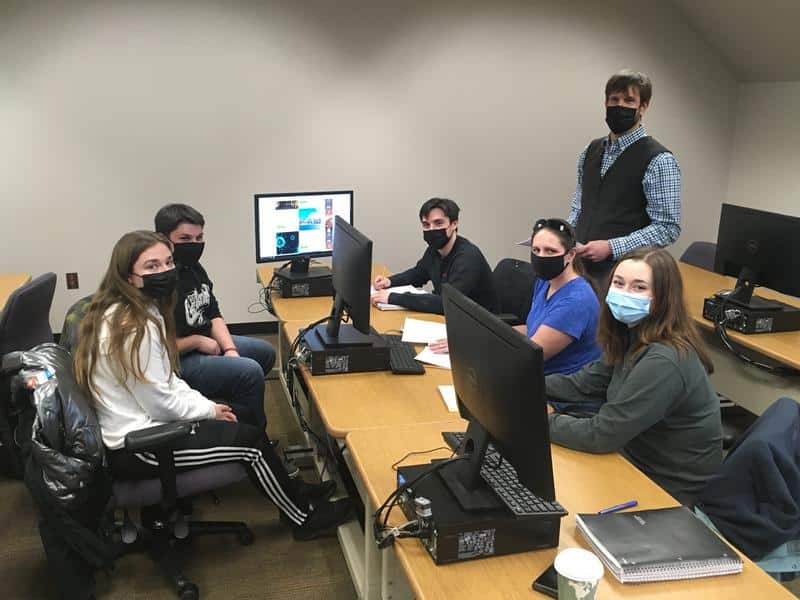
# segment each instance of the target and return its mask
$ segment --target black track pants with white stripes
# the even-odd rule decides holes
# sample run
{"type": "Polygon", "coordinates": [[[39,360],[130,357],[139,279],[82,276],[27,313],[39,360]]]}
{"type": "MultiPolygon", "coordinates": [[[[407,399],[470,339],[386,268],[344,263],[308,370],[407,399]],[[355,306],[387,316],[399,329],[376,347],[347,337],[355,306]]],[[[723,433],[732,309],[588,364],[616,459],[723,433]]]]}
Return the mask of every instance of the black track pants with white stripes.
{"type": "MultiPolygon", "coordinates": [[[[180,470],[200,467],[216,463],[234,461],[243,462],[247,468],[251,481],[293,522],[299,525],[303,523],[309,514],[308,502],[297,496],[294,482],[289,478],[280,460],[271,446],[266,435],[255,427],[244,423],[235,423],[217,420],[206,420],[200,422],[194,434],[177,441],[173,445],[176,468],[180,470]]],[[[152,453],[135,453],[122,449],[108,452],[112,475],[121,479],[142,479],[158,477],[158,460],[152,453]]]]}

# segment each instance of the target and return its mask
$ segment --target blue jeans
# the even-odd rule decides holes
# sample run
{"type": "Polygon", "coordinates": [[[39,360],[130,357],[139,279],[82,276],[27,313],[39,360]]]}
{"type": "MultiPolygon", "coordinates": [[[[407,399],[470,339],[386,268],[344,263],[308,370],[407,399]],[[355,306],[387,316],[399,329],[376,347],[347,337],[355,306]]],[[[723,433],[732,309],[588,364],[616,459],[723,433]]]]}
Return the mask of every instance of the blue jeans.
{"type": "Polygon", "coordinates": [[[208,397],[231,405],[240,421],[254,425],[263,431],[266,425],[266,417],[264,409],[265,374],[271,370],[275,362],[276,354],[273,346],[264,340],[243,336],[232,336],[240,357],[230,357],[215,355],[207,355],[193,351],[180,356],[181,377],[194,389],[208,397]]]}

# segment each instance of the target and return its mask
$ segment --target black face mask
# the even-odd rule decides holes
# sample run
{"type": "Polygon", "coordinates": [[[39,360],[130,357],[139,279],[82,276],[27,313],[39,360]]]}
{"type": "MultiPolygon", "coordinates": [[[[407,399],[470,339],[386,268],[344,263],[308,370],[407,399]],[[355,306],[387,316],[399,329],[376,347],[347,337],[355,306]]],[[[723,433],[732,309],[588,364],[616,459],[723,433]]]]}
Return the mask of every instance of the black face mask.
{"type": "Polygon", "coordinates": [[[610,130],[615,134],[620,134],[629,130],[635,126],[637,122],[637,109],[616,105],[618,106],[606,106],[606,122],[610,130]]]}
{"type": "Polygon", "coordinates": [[[178,243],[174,244],[173,257],[176,263],[182,266],[193,266],[198,262],[203,253],[205,244],[204,242],[187,242],[185,243],[178,243]]]}
{"type": "Polygon", "coordinates": [[[142,292],[147,295],[155,299],[162,299],[167,297],[174,292],[178,281],[177,270],[174,268],[167,271],[143,275],[139,275],[142,279],[143,283],[142,292]]]}
{"type": "Polygon", "coordinates": [[[423,237],[426,243],[432,248],[436,250],[439,250],[449,243],[450,238],[447,234],[447,228],[442,228],[440,229],[431,229],[423,231],[423,237]]]}
{"type": "Polygon", "coordinates": [[[537,277],[544,280],[551,280],[561,274],[566,269],[566,264],[564,260],[565,255],[549,256],[539,256],[531,252],[531,262],[533,270],[537,277]]]}

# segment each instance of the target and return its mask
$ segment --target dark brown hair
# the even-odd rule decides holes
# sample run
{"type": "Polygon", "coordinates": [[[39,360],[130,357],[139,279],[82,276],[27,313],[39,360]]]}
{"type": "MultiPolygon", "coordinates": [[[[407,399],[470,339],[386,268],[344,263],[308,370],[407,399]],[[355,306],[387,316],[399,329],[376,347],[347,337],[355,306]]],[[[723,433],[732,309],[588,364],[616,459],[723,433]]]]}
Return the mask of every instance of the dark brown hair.
{"type": "Polygon", "coordinates": [[[419,214],[420,221],[436,208],[441,209],[445,215],[451,222],[459,219],[460,207],[452,200],[445,198],[434,197],[424,202],[420,209],[419,214]]]}
{"type": "Polygon", "coordinates": [[[659,343],[673,347],[683,357],[693,350],[709,373],[713,372],[713,364],[686,306],[682,279],[676,261],[666,250],[659,248],[641,248],[625,254],[617,262],[609,278],[609,286],[618,265],[627,260],[644,261],[652,270],[652,297],[649,315],[636,326],[637,335],[631,339],[628,326],[614,318],[604,301],[601,310],[597,335],[598,343],[604,353],[604,361],[611,365],[621,364],[628,354],[634,361],[650,344],[659,343]]]}
{"type": "Polygon", "coordinates": [[[652,97],[652,83],[650,79],[646,74],[626,69],[623,69],[611,76],[608,80],[605,87],[605,96],[607,101],[611,93],[625,92],[632,87],[636,88],[639,92],[641,104],[649,103],[652,97]]]}
{"type": "Polygon", "coordinates": [[[158,244],[163,244],[171,249],[173,245],[161,234],[148,231],[135,231],[126,234],[115,244],[107,271],[80,324],[78,344],[74,354],[75,373],[78,384],[93,398],[96,391],[92,382],[100,347],[100,333],[103,323],[107,321],[108,339],[106,343],[111,370],[119,384],[127,389],[127,381],[129,374],[141,382],[145,379],[139,352],[149,321],[157,326],[162,345],[166,348],[172,372],[177,370],[177,352],[174,316],[175,298],[174,293],[166,299],[157,301],[150,298],[128,281],[136,261],[144,251],[158,244]],[[164,320],[165,328],[161,326],[150,310],[154,302],[164,320]],[[115,307],[112,313],[107,315],[108,309],[115,307]]]}

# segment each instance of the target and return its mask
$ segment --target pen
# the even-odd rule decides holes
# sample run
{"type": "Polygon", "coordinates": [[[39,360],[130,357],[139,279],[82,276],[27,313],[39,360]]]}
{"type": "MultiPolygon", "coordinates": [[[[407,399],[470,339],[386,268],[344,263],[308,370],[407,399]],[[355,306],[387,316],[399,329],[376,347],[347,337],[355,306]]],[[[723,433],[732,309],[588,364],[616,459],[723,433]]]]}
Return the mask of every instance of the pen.
{"type": "Polygon", "coordinates": [[[631,500],[624,503],[607,508],[601,510],[596,514],[607,514],[617,512],[632,507],[637,506],[638,502],[635,500],[631,500]]]}

